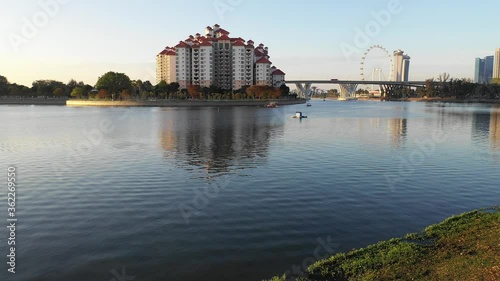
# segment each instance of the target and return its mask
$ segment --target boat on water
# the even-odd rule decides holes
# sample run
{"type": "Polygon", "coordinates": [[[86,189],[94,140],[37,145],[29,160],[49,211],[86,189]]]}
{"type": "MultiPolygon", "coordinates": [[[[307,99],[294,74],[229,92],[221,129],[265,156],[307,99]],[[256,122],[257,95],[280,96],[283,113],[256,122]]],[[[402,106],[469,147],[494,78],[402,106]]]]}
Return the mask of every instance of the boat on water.
{"type": "Polygon", "coordinates": [[[275,102],[270,102],[270,103],[265,105],[264,107],[269,108],[277,108],[278,106],[279,105],[275,102]]]}
{"type": "Polygon", "coordinates": [[[300,119],[307,118],[307,116],[304,116],[302,112],[297,111],[295,115],[291,117],[293,118],[300,119]]]}

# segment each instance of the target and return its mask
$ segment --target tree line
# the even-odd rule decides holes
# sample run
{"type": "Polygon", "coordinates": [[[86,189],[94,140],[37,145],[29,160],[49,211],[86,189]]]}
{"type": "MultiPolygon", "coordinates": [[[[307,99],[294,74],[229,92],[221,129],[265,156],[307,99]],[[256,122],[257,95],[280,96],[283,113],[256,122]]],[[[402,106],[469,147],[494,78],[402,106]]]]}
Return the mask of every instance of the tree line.
{"type": "Polygon", "coordinates": [[[460,79],[450,77],[449,73],[442,73],[437,78],[433,78],[426,80],[426,86],[423,88],[417,88],[416,93],[417,97],[440,98],[471,99],[495,99],[500,98],[500,79],[492,79],[490,84],[483,84],[475,83],[469,79],[464,78],[460,79]]]}
{"type": "Polygon", "coordinates": [[[86,84],[82,82],[78,82],[72,79],[68,83],[64,83],[59,81],[51,80],[37,80],[33,82],[31,87],[21,85],[14,83],[10,83],[6,77],[0,75],[0,96],[30,97],[58,97],[60,98],[69,97],[72,91],[76,88],[81,88],[88,92],[92,90],[93,86],[86,84]]]}
{"type": "Polygon", "coordinates": [[[431,78],[426,80],[425,86],[419,87],[412,89],[402,86],[395,86],[390,89],[390,92],[384,94],[385,99],[390,100],[405,98],[430,98],[453,99],[463,100],[468,99],[496,99],[500,98],[500,79],[493,79],[487,84],[474,83],[471,79],[465,78],[451,78],[449,73],[442,73],[436,78],[431,78]]]}
{"type": "Polygon", "coordinates": [[[284,85],[279,88],[275,88],[270,86],[245,86],[238,90],[233,91],[223,89],[214,85],[207,87],[201,87],[198,85],[191,85],[186,89],[181,89],[179,83],[167,83],[163,81],[154,86],[150,81],[132,80],[124,73],[108,72],[98,78],[98,82],[94,86],[79,82],[73,79],[67,83],[53,80],[38,80],[33,82],[31,87],[24,86],[9,82],[6,77],[0,75],[0,96],[7,96],[32,98],[37,97],[66,98],[101,100],[126,100],[183,99],[261,99],[295,98],[298,96],[290,93],[290,88],[284,85]]]}

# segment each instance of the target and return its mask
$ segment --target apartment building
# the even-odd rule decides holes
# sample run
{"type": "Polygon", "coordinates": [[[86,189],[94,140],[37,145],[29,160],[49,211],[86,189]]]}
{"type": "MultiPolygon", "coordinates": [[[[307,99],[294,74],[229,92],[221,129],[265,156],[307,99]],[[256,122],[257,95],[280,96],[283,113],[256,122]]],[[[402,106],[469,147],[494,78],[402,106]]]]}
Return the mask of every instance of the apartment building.
{"type": "Polygon", "coordinates": [[[157,83],[163,80],[169,83],[178,81],[181,89],[186,89],[190,85],[198,85],[202,87],[218,86],[223,89],[238,90],[245,86],[258,85],[281,86],[285,80],[283,71],[276,72],[275,68],[271,68],[269,49],[261,43],[256,48],[252,40],[247,41],[240,37],[231,37],[229,32],[217,25],[205,27],[205,35],[198,34],[191,35],[173,48],[167,48],[157,55],[157,83]],[[272,76],[275,71],[277,76],[272,76]]]}

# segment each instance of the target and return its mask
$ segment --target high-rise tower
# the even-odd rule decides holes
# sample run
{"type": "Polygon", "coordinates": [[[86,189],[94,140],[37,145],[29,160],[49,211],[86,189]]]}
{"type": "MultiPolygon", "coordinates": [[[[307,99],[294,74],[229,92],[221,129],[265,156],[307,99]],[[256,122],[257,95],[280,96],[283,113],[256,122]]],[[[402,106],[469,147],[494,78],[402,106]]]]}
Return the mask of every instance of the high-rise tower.
{"type": "Polygon", "coordinates": [[[497,48],[495,52],[493,68],[493,78],[500,78],[500,48],[497,48]]]}
{"type": "Polygon", "coordinates": [[[398,50],[394,51],[394,74],[393,81],[409,81],[410,64],[410,60],[411,58],[407,55],[403,53],[405,52],[401,50],[398,50]]]}

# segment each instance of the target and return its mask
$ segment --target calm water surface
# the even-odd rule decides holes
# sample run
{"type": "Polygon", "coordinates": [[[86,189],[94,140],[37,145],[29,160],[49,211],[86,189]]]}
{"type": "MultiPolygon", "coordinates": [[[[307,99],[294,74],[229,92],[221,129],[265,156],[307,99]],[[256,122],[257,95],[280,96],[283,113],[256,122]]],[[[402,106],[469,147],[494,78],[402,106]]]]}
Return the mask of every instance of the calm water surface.
{"type": "MultiPolygon", "coordinates": [[[[290,270],[292,266],[310,262],[319,245],[320,253],[344,251],[410,232],[418,231],[451,215],[478,208],[496,205],[500,202],[500,106],[484,105],[315,101],[310,109],[303,105],[270,109],[248,108],[165,109],[153,108],[83,108],[20,106],[0,106],[0,145],[1,181],[6,183],[6,171],[9,164],[18,168],[17,211],[17,263],[15,276],[7,275],[6,254],[6,226],[0,228],[0,280],[15,280],[108,281],[124,274],[139,281],[158,280],[180,281],[201,280],[259,280],[290,270]],[[289,118],[298,109],[310,118],[301,120],[289,118]]],[[[0,194],[0,223],[7,225],[6,187],[0,194]]]]}

